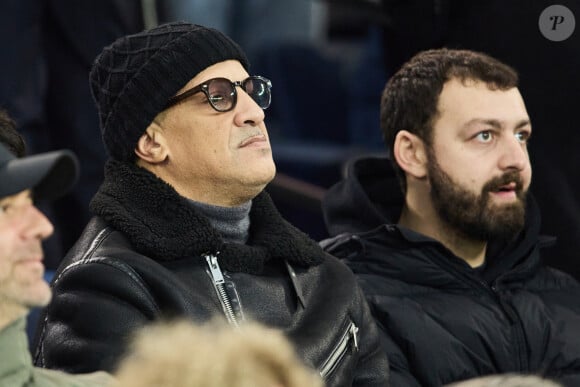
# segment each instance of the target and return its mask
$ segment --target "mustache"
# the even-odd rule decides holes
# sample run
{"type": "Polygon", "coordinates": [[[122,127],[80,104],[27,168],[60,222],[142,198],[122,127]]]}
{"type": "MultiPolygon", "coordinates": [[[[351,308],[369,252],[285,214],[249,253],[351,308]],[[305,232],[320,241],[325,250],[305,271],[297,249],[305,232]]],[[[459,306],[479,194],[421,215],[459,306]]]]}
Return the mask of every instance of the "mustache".
{"type": "Polygon", "coordinates": [[[483,193],[494,192],[498,191],[501,187],[511,183],[516,183],[515,192],[522,192],[523,188],[523,180],[520,173],[515,171],[510,171],[512,172],[507,172],[500,176],[491,179],[483,186],[482,191],[483,193]]]}

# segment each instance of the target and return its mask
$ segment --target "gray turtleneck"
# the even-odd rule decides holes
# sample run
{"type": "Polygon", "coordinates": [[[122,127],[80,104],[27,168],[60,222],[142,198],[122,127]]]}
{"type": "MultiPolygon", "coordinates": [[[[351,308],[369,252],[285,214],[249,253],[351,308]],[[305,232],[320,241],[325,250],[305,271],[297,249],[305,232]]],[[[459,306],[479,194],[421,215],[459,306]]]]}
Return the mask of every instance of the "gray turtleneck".
{"type": "Polygon", "coordinates": [[[209,223],[221,234],[224,241],[228,243],[237,243],[244,244],[247,242],[249,235],[250,217],[249,216],[252,204],[251,200],[237,207],[225,207],[212,205],[191,200],[189,200],[196,210],[208,219],[209,223]]]}

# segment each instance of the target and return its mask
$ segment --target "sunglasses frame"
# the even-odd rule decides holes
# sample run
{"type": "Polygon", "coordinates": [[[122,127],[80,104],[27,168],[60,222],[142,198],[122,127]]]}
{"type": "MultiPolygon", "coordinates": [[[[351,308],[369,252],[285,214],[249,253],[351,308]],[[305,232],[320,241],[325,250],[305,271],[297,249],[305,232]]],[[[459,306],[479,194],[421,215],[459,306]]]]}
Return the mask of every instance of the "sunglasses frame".
{"type": "MultiPolygon", "coordinates": [[[[265,110],[270,106],[271,100],[271,91],[272,84],[270,80],[261,76],[251,76],[241,81],[232,81],[226,78],[218,77],[210,79],[169,99],[163,110],[165,110],[179,103],[193,95],[198,93],[203,92],[207,98],[208,102],[212,108],[218,112],[227,112],[233,110],[237,104],[237,87],[239,87],[246,92],[244,85],[250,80],[259,80],[265,84],[269,92],[268,106],[261,109],[265,110]],[[225,81],[232,85],[233,94],[232,97],[232,105],[229,109],[222,110],[216,107],[209,94],[209,84],[215,81],[225,81]]],[[[256,103],[256,101],[252,98],[256,103]]]]}

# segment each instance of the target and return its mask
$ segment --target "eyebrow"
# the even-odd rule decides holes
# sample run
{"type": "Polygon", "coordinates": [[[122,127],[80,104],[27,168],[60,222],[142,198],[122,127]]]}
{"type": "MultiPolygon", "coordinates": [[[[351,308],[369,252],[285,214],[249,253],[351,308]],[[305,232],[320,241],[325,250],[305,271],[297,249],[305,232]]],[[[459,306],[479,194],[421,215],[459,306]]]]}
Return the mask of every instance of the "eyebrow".
{"type": "MultiPolygon", "coordinates": [[[[503,125],[501,121],[494,119],[486,119],[476,118],[469,121],[463,125],[464,129],[477,124],[482,124],[491,126],[497,129],[502,129],[503,125]]],[[[528,119],[519,120],[515,126],[515,130],[526,126],[531,125],[531,121],[528,119]]]]}

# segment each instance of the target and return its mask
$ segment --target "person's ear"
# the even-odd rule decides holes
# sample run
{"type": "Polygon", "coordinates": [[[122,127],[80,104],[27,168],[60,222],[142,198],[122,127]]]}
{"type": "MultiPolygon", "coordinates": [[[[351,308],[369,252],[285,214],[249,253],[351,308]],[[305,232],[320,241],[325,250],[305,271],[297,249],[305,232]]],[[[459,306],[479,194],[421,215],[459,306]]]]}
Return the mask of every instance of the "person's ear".
{"type": "Polygon", "coordinates": [[[423,140],[417,136],[405,130],[402,130],[397,133],[395,140],[393,151],[395,160],[402,170],[406,172],[407,174],[419,179],[426,177],[428,168],[427,167],[427,151],[426,146],[423,140]]]}
{"type": "Polygon", "coordinates": [[[135,154],[144,161],[151,164],[158,164],[164,162],[168,156],[168,149],[165,137],[162,128],[154,120],[148,127],[138,141],[135,150],[135,154]]]}

